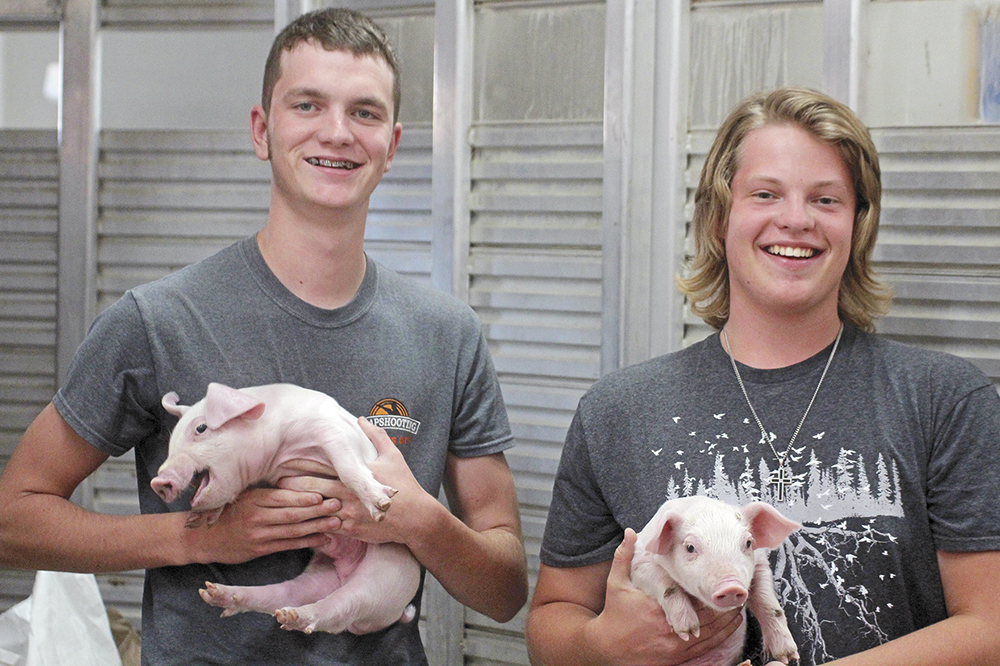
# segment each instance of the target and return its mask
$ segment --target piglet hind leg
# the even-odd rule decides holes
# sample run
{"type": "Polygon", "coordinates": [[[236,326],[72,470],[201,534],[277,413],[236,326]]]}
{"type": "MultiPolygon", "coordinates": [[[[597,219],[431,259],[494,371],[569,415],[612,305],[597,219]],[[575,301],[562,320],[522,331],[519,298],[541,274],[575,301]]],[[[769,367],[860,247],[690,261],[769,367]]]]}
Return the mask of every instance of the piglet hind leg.
{"type": "Polygon", "coordinates": [[[291,631],[301,631],[307,634],[317,631],[336,633],[347,631],[358,634],[362,634],[380,630],[400,620],[410,621],[415,613],[409,606],[401,613],[396,613],[389,617],[372,614],[369,592],[362,590],[357,582],[348,581],[344,586],[330,595],[314,603],[297,607],[289,607],[278,609],[274,615],[283,629],[291,631]]]}
{"type": "Polygon", "coordinates": [[[792,660],[798,660],[799,656],[796,645],[789,630],[786,617],[774,591],[774,581],[765,552],[759,549],[755,554],[756,560],[748,603],[750,610],[757,619],[761,627],[764,649],[776,660],[788,664],[792,660]]]}
{"type": "Polygon", "coordinates": [[[415,617],[415,607],[410,603],[419,586],[419,565],[406,548],[398,544],[370,545],[365,559],[339,589],[317,602],[297,607],[280,608],[274,615],[284,629],[311,633],[315,631],[338,633],[345,631],[360,634],[378,631],[398,621],[409,622],[415,617]]]}
{"type": "Polygon", "coordinates": [[[275,615],[277,609],[290,605],[301,605],[315,602],[333,593],[341,584],[334,561],[321,553],[317,552],[303,573],[293,579],[275,584],[259,586],[232,586],[206,582],[206,588],[199,590],[199,594],[206,603],[223,609],[222,617],[227,617],[243,612],[258,612],[275,615]]]}

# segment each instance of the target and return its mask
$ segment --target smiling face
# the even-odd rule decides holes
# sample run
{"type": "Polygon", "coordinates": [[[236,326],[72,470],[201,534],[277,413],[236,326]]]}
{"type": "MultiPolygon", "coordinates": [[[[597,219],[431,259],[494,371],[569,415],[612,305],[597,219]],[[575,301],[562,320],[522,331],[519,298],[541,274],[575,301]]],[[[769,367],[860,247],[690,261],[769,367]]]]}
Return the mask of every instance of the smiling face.
{"type": "Polygon", "coordinates": [[[850,256],[855,210],[855,192],[849,170],[835,148],[793,123],[763,126],[749,133],[739,148],[738,165],[731,184],[732,202],[724,239],[729,275],[731,317],[754,313],[770,317],[813,316],[837,318],[838,290],[850,256]]]}
{"type": "Polygon", "coordinates": [[[357,57],[347,51],[328,51],[311,42],[304,42],[281,54],[281,72],[273,90],[269,112],[256,105],[250,117],[255,151],[260,159],[272,161],[272,213],[282,214],[286,212],[308,216],[340,213],[364,221],[371,194],[391,165],[401,134],[401,126],[393,122],[393,73],[384,61],[371,56],[357,57]]]}

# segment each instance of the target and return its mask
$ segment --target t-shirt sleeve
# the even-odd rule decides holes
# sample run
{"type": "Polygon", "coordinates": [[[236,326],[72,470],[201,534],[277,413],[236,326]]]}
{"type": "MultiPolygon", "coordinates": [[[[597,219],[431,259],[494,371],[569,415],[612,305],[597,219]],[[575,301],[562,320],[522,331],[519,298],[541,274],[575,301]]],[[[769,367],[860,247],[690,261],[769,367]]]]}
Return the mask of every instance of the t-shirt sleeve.
{"type": "Polygon", "coordinates": [[[98,316],[72,360],[66,380],[57,393],[53,401],[61,416],[81,437],[100,450],[113,456],[122,455],[160,428],[156,410],[159,404],[156,394],[155,374],[148,343],[140,312],[131,293],[127,294],[98,316]]]}
{"type": "Polygon", "coordinates": [[[569,428],[558,469],[540,554],[541,560],[546,565],[563,568],[584,566],[610,560],[622,539],[623,529],[615,519],[604,498],[594,473],[587,441],[581,403],[569,428]]]}
{"type": "Polygon", "coordinates": [[[461,354],[459,377],[466,377],[465,381],[457,381],[456,412],[452,421],[449,451],[459,457],[472,457],[493,454],[513,447],[513,438],[495,368],[484,336],[477,323],[467,335],[472,342],[468,347],[469,353],[461,354]]]}
{"type": "Polygon", "coordinates": [[[928,510],[937,549],[945,551],[973,551],[1000,550],[1000,470],[1000,459],[996,454],[1000,439],[1000,399],[994,386],[978,371],[959,363],[957,370],[962,375],[955,377],[956,369],[940,367],[934,371],[940,376],[945,375],[950,381],[938,382],[936,390],[948,393],[935,404],[944,406],[940,412],[931,415],[934,426],[933,443],[928,469],[928,510]]]}

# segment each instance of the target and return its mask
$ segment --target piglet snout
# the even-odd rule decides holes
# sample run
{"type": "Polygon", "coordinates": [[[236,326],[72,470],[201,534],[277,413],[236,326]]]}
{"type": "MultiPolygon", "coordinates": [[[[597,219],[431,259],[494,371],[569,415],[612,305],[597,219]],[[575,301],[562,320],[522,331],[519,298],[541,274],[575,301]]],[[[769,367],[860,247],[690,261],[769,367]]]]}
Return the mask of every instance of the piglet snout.
{"type": "Polygon", "coordinates": [[[713,595],[713,602],[719,608],[728,609],[741,607],[746,603],[748,596],[748,592],[745,586],[735,581],[728,581],[721,584],[716,590],[713,595]]]}
{"type": "Polygon", "coordinates": [[[166,503],[171,503],[178,497],[183,487],[179,485],[176,479],[170,478],[162,474],[151,480],[151,486],[155,493],[166,503]]]}

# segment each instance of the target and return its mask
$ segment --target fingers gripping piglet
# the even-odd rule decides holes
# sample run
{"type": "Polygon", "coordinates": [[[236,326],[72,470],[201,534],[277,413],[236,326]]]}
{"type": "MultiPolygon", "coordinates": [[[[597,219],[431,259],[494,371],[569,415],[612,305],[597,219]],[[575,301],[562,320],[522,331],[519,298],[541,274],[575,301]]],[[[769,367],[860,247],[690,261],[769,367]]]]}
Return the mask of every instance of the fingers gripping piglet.
{"type": "MultiPolygon", "coordinates": [[[[167,393],[161,402],[168,412],[179,417],[170,439],[168,456],[150,485],[166,504],[175,501],[192,483],[198,484],[190,503],[189,527],[204,522],[211,525],[244,488],[254,485],[272,485],[288,473],[282,466],[292,460],[310,460],[334,468],[342,482],[358,496],[377,521],[384,517],[397,491],[376,481],[368,466],[378,455],[354,417],[328,395],[289,384],[277,384],[238,389],[212,383],[203,399],[190,406],[179,405],[176,393],[167,393]]],[[[373,544],[331,533],[331,543],[315,552],[305,571],[293,580],[254,588],[209,583],[199,592],[205,602],[224,609],[223,617],[249,611],[273,614],[285,630],[366,633],[379,630],[395,622],[412,620],[416,609],[410,604],[419,586],[420,566],[407,548],[397,543],[373,544]]]]}
{"type": "MultiPolygon", "coordinates": [[[[787,664],[799,656],[777,596],[765,549],[775,548],[800,525],[786,518],[767,503],[756,502],[737,508],[707,497],[695,496],[666,501],[638,535],[631,573],[633,584],[659,602],[672,629],[684,640],[699,636],[699,621],[696,611],[696,602],[721,613],[748,605],[761,626],[764,649],[775,659],[787,664]]],[[[733,666],[740,659],[746,631],[745,618],[736,633],[710,652],[684,664],[688,666],[733,666]]]]}

